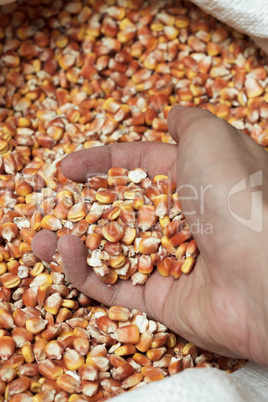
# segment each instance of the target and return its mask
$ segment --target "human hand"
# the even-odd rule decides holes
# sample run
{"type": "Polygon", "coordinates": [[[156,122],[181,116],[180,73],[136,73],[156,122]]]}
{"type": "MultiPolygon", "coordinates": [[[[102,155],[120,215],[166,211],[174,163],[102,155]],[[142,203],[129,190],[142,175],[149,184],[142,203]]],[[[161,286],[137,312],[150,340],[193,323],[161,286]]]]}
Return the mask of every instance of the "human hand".
{"type": "MultiPolygon", "coordinates": [[[[115,144],[83,151],[68,155],[62,162],[61,166],[63,174],[73,180],[86,182],[88,174],[106,172],[111,166],[122,166],[130,169],[140,166],[147,169],[150,177],[160,173],[167,174],[177,182],[183,210],[190,228],[196,228],[203,219],[203,227],[210,227],[213,233],[200,230],[194,235],[200,252],[194,269],[190,275],[183,275],[177,281],[170,277],[164,278],[155,270],[144,286],[133,286],[131,281],[118,281],[114,286],[109,287],[100,281],[86,263],[87,249],[78,237],[67,235],[60,238],[57,243],[55,233],[43,231],[34,237],[32,247],[38,257],[49,262],[57,247],[63,259],[63,266],[69,280],[85,294],[107,305],[120,305],[145,311],[151,317],[164,323],[172,330],[200,347],[225,355],[249,358],[268,365],[268,353],[265,345],[268,326],[268,304],[266,295],[268,288],[268,276],[266,272],[266,256],[265,245],[268,225],[267,200],[268,193],[267,184],[268,168],[266,151],[247,136],[227,123],[208,112],[197,108],[181,109],[174,107],[168,117],[169,132],[178,145],[158,143],[147,143],[115,144]],[[232,216],[228,207],[228,195],[234,186],[243,179],[249,180],[249,176],[262,170],[263,178],[263,230],[258,233],[240,223],[232,216]],[[199,193],[207,187],[204,196],[204,211],[202,211],[202,198],[199,193]],[[198,197],[193,197],[193,191],[197,191],[198,197]]],[[[231,210],[243,217],[250,211],[251,189],[235,193],[231,199],[231,210]]]]}

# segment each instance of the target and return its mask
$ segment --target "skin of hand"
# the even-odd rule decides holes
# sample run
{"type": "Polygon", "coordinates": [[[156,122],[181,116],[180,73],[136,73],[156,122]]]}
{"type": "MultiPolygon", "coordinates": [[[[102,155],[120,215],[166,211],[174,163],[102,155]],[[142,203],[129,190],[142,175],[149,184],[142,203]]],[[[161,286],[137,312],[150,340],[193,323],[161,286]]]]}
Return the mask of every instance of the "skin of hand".
{"type": "Polygon", "coordinates": [[[62,256],[64,269],[69,280],[85,294],[107,305],[121,305],[142,310],[188,340],[205,349],[228,356],[248,358],[268,366],[268,350],[265,346],[268,329],[268,279],[266,257],[266,247],[268,224],[268,168],[266,151],[249,137],[209,112],[198,108],[183,108],[176,106],[171,109],[168,119],[169,131],[177,145],[145,142],[139,143],[115,144],[81,151],[67,156],[62,162],[61,167],[63,174],[73,180],[85,182],[90,175],[105,172],[112,166],[122,166],[130,169],[141,166],[147,169],[150,177],[160,173],[169,175],[176,182],[181,198],[182,208],[191,229],[202,219],[205,226],[210,225],[213,233],[200,231],[194,235],[200,252],[195,266],[190,275],[182,275],[177,281],[170,277],[164,278],[155,270],[144,286],[133,286],[131,282],[119,280],[114,286],[108,287],[100,281],[86,263],[87,249],[79,238],[72,235],[65,235],[57,241],[55,233],[42,231],[34,237],[32,244],[33,250],[38,257],[46,261],[50,261],[57,245],[59,251],[62,256]],[[257,232],[243,225],[232,216],[228,207],[228,194],[236,184],[245,179],[247,184],[247,188],[234,194],[231,199],[231,208],[236,214],[249,219],[252,194],[249,177],[258,171],[262,171],[262,207],[262,230],[257,232]],[[203,210],[193,188],[199,193],[206,187],[203,210]]]}
{"type": "Polygon", "coordinates": [[[253,40],[257,46],[263,50],[267,55],[268,53],[268,38],[262,38],[254,36],[251,36],[251,40],[252,38],[253,40]]]}

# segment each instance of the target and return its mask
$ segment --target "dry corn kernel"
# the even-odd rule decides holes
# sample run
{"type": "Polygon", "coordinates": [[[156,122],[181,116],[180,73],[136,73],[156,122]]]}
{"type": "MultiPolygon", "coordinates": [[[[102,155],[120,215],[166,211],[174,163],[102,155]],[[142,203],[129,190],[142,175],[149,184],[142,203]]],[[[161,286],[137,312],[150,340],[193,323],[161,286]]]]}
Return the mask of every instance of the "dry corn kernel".
{"type": "Polygon", "coordinates": [[[9,336],[2,336],[0,339],[0,357],[4,360],[6,360],[10,358],[13,354],[15,350],[15,346],[16,347],[14,339],[9,336]]]}
{"type": "Polygon", "coordinates": [[[20,284],[21,280],[18,276],[11,273],[6,273],[2,275],[1,274],[0,279],[1,283],[5,288],[10,289],[17,287],[20,284]]]}
{"type": "Polygon", "coordinates": [[[126,308],[119,306],[113,306],[109,309],[109,313],[108,314],[110,319],[114,321],[124,321],[122,322],[129,320],[129,318],[132,316],[129,310],[126,308]]]}
{"type": "Polygon", "coordinates": [[[26,329],[30,332],[35,335],[42,332],[45,328],[48,322],[40,317],[33,317],[26,320],[26,329]]]}
{"type": "Polygon", "coordinates": [[[43,229],[57,231],[62,228],[62,226],[60,220],[53,215],[47,215],[42,219],[41,224],[41,226],[43,229]]]}
{"type": "Polygon", "coordinates": [[[135,386],[140,383],[143,379],[144,378],[142,374],[140,373],[136,373],[126,378],[122,383],[122,388],[125,389],[131,388],[135,386]]]}
{"type": "Polygon", "coordinates": [[[66,351],[63,357],[63,361],[64,365],[67,370],[76,370],[85,363],[84,357],[77,352],[76,350],[70,349],[66,349],[66,351]]]}
{"type": "Polygon", "coordinates": [[[139,338],[140,338],[138,327],[134,324],[130,324],[132,325],[127,325],[117,329],[115,332],[115,336],[118,341],[123,343],[127,343],[136,344],[139,342],[139,338]]]}
{"type": "Polygon", "coordinates": [[[114,222],[112,221],[103,227],[102,233],[106,240],[107,240],[110,242],[116,242],[120,240],[123,236],[124,235],[124,231],[122,227],[116,222],[114,222]]]}
{"type": "MultiPolygon", "coordinates": [[[[88,336],[84,325],[95,328],[92,343],[106,343],[110,356],[128,355],[139,349],[151,353],[164,342],[163,330],[156,326],[142,333],[138,344],[116,345],[113,336],[115,331],[124,332],[120,324],[133,325],[129,312],[124,321],[110,320],[108,308],[92,310],[90,300],[64,281],[60,257],[50,265],[54,275],[48,273],[49,266],[40,262],[32,255],[30,243],[35,232],[43,228],[56,231],[59,237],[67,233],[75,234],[88,244],[89,252],[102,248],[103,282],[111,284],[119,278],[130,279],[135,283],[144,283],[156,266],[161,270],[160,260],[170,259],[167,251],[174,256],[171,268],[163,271],[178,279],[185,272],[190,272],[198,255],[196,244],[185,232],[188,225],[173,218],[182,213],[173,184],[167,177],[140,180],[146,173],[139,167],[130,173],[124,168],[112,168],[105,177],[91,178],[84,188],[64,177],[59,168],[60,159],[64,154],[85,148],[116,142],[148,140],[173,143],[167,131],[166,119],[171,105],[181,102],[185,106],[197,105],[208,110],[248,133],[247,123],[254,126],[250,134],[260,145],[267,146],[267,95],[265,91],[266,70],[253,45],[248,46],[240,34],[213,23],[207,26],[203,12],[187,3],[183,9],[150,1],[144,9],[141,1],[91,1],[84,7],[80,1],[60,4],[54,11],[45,0],[38,15],[38,33],[31,23],[37,16],[35,10],[25,3],[3,7],[1,16],[2,81],[0,90],[3,106],[0,112],[0,131],[1,177],[0,214],[3,239],[0,252],[1,303],[9,303],[13,311],[2,304],[1,338],[14,338],[16,347],[6,362],[11,371],[9,385],[0,380],[0,392],[12,401],[25,398],[37,401],[61,398],[73,400],[96,400],[164,378],[161,370],[133,373],[121,382],[109,377],[111,372],[106,360],[96,362],[105,372],[94,366],[78,368],[80,387],[73,376],[62,372],[62,362],[56,359],[51,366],[44,351],[47,341],[59,343],[83,355],[87,347],[88,336]],[[139,242],[151,236],[161,241],[156,253],[144,255],[139,252],[139,242]],[[117,242],[108,230],[102,230],[111,220],[123,229],[123,235],[117,242]],[[40,383],[32,379],[30,383],[25,377],[35,377],[36,363],[24,363],[34,358],[42,364],[40,383]],[[35,334],[37,322],[46,318],[46,328],[35,334]],[[138,256],[124,259],[125,253],[134,248],[138,256]],[[22,333],[27,323],[33,332],[22,333]],[[92,206],[93,202],[101,203],[99,210],[92,206]],[[19,389],[20,395],[13,394],[15,388],[19,389]],[[88,227],[81,219],[92,226],[87,234],[88,227]],[[26,342],[32,342],[32,351],[26,342]],[[227,38],[228,48],[223,46],[227,38]],[[13,210],[5,213],[7,207],[13,210]]],[[[181,348],[171,335],[165,346],[172,349],[176,357],[170,358],[168,350],[154,365],[162,367],[171,375],[188,367],[219,367],[230,372],[245,363],[205,355],[195,359],[196,349],[185,342],[181,348]]],[[[5,348],[11,340],[0,346],[0,356],[6,359],[5,348]]],[[[122,360],[129,370],[135,359],[122,360]]],[[[151,367],[153,363],[143,355],[142,362],[151,367]]]]}
{"type": "Polygon", "coordinates": [[[54,315],[57,315],[61,307],[62,303],[62,298],[59,294],[55,293],[47,297],[44,303],[44,309],[48,312],[54,315]]]}
{"type": "Polygon", "coordinates": [[[33,353],[32,346],[30,342],[27,342],[23,345],[22,350],[22,354],[25,360],[25,362],[29,363],[33,363],[35,361],[35,357],[33,353]]]}
{"type": "Polygon", "coordinates": [[[48,359],[44,360],[45,361],[40,362],[39,367],[40,374],[47,378],[51,380],[56,380],[59,376],[63,374],[63,368],[55,364],[52,360],[48,359]]]}
{"type": "Polygon", "coordinates": [[[130,344],[126,344],[126,345],[121,346],[116,349],[114,353],[119,356],[124,356],[128,355],[133,354],[136,352],[136,348],[135,345],[130,344]]]}

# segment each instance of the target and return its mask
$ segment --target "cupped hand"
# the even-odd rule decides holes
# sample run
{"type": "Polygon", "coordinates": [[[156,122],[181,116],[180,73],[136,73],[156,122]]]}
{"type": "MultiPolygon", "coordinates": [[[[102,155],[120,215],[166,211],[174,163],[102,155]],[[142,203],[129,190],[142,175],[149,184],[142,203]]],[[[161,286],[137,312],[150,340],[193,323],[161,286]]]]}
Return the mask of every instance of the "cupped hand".
{"type": "Polygon", "coordinates": [[[268,219],[267,199],[268,193],[267,182],[268,168],[266,151],[246,135],[210,113],[201,109],[173,107],[168,118],[169,132],[177,144],[147,143],[116,144],[90,149],[68,155],[62,162],[61,167],[63,174],[73,180],[85,182],[90,174],[105,172],[112,166],[121,166],[131,169],[140,166],[147,169],[150,177],[159,174],[167,174],[176,180],[183,211],[192,230],[200,252],[194,269],[190,275],[182,275],[178,280],[163,277],[155,270],[144,286],[133,286],[131,282],[120,280],[110,288],[100,281],[86,263],[87,249],[78,237],[66,234],[56,242],[55,233],[43,231],[34,237],[32,247],[38,257],[50,262],[56,246],[62,256],[64,269],[69,280],[85,294],[107,305],[120,305],[145,311],[149,316],[166,324],[169,328],[202,348],[230,356],[249,358],[268,365],[268,351],[265,345],[268,328],[268,277],[266,265],[266,246],[268,219]]]}

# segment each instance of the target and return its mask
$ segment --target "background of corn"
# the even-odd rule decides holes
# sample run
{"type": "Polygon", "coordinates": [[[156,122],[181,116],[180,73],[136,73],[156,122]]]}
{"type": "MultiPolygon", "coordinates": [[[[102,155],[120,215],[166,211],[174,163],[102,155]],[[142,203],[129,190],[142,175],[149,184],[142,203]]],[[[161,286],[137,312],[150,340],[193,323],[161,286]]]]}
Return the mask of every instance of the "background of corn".
{"type": "Polygon", "coordinates": [[[30,2],[19,2],[2,7],[0,13],[0,216],[1,220],[0,271],[0,336],[0,398],[15,401],[100,401],[193,366],[212,366],[231,371],[244,363],[208,353],[174,335],[163,325],[149,320],[140,312],[114,307],[109,309],[98,305],[67,283],[57,263],[51,264],[50,269],[36,258],[31,251],[31,239],[40,228],[43,214],[51,208],[50,197],[59,190],[66,180],[59,170],[60,160],[65,154],[92,147],[117,142],[147,141],[172,142],[167,130],[166,119],[171,106],[176,103],[208,109],[251,136],[264,147],[268,146],[267,59],[247,37],[218,22],[187,1],[94,0],[70,2],[43,0],[34,0],[30,2]],[[41,201],[46,201],[47,210],[38,208],[41,201]],[[115,332],[120,344],[112,337],[115,332]]]}

